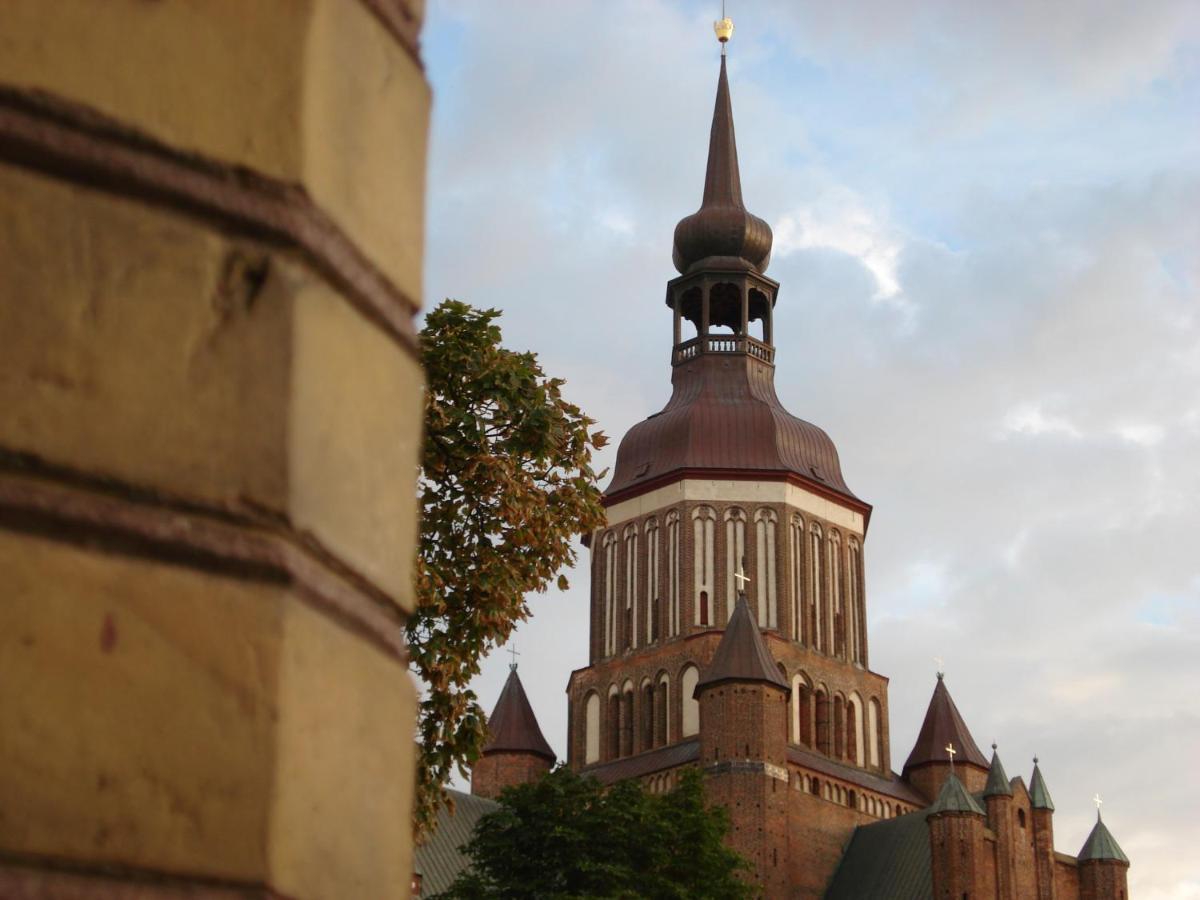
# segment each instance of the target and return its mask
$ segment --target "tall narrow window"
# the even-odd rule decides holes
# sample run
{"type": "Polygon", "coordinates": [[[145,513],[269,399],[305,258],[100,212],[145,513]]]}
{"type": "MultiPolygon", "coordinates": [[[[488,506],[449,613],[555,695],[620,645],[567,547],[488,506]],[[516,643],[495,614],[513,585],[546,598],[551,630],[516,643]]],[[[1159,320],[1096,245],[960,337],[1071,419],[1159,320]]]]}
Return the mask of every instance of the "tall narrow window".
{"type": "Polygon", "coordinates": [[[805,603],[805,581],[804,560],[805,528],[803,519],[796,515],[791,518],[789,533],[790,581],[789,589],[790,601],[790,635],[793,641],[810,642],[805,625],[807,614],[805,603]]]}
{"type": "Polygon", "coordinates": [[[810,551],[812,582],[809,594],[812,629],[811,646],[823,653],[827,650],[825,617],[824,610],[827,590],[825,575],[823,536],[821,528],[815,521],[810,528],[810,551]]]}
{"type": "Polygon", "coordinates": [[[713,623],[714,569],[714,535],[716,516],[715,512],[710,506],[696,507],[692,514],[693,520],[694,591],[695,625],[713,623]]]}
{"type": "Polygon", "coordinates": [[[624,592],[624,613],[622,641],[625,648],[636,648],[639,644],[639,630],[636,626],[638,621],[639,599],[638,564],[638,534],[636,525],[631,524],[624,531],[624,557],[625,569],[624,592]]]}
{"type": "Polygon", "coordinates": [[[671,510],[666,517],[667,545],[667,595],[668,599],[667,630],[668,637],[676,635],[680,632],[680,594],[679,571],[680,545],[679,516],[677,511],[671,510]]]}
{"type": "Polygon", "coordinates": [[[616,685],[612,685],[609,690],[606,729],[608,759],[616,759],[620,757],[621,734],[621,700],[619,691],[616,685]]]}
{"type": "Polygon", "coordinates": [[[616,535],[610,531],[603,537],[604,567],[604,592],[605,600],[603,628],[605,637],[604,642],[604,656],[611,656],[615,653],[616,639],[615,593],[617,572],[616,567],[616,535]]]}
{"type": "Polygon", "coordinates": [[[797,673],[792,680],[792,686],[791,705],[792,709],[791,738],[792,743],[811,745],[810,725],[811,709],[810,691],[807,678],[802,673],[797,673]]]}
{"type": "Polygon", "coordinates": [[[635,732],[634,713],[634,688],[631,681],[627,681],[622,689],[620,710],[621,714],[621,755],[626,756],[632,755],[634,751],[634,736],[635,732]]]}
{"type": "Polygon", "coordinates": [[[645,629],[646,643],[651,644],[660,637],[660,599],[659,531],[657,519],[651,517],[646,524],[646,578],[645,629]]]}
{"type": "Polygon", "coordinates": [[[864,727],[863,704],[861,699],[857,693],[852,693],[847,702],[847,759],[860,767],[866,766],[866,759],[864,740],[864,727]]]}
{"type": "Polygon", "coordinates": [[[694,666],[689,665],[682,672],[680,679],[681,717],[681,734],[685,737],[699,733],[699,702],[695,699],[694,694],[699,678],[699,670],[694,666]]]}
{"type": "Polygon", "coordinates": [[[745,559],[745,530],[746,514],[739,508],[733,507],[725,511],[726,578],[727,588],[727,618],[731,617],[737,600],[738,583],[735,575],[745,559]]]}
{"type": "Polygon", "coordinates": [[[851,648],[853,662],[866,665],[865,593],[864,589],[862,549],[857,539],[851,538],[849,542],[850,560],[849,578],[850,604],[853,625],[851,648]]]}
{"type": "Polygon", "coordinates": [[[660,675],[657,686],[656,709],[656,723],[657,727],[656,746],[664,746],[670,742],[670,678],[665,672],[660,675]]]}
{"type": "Polygon", "coordinates": [[[846,750],[845,737],[845,699],[839,694],[834,696],[832,729],[833,735],[833,747],[834,755],[839,759],[844,759],[846,750]]]}
{"type": "Polygon", "coordinates": [[[880,704],[877,698],[871,698],[868,707],[867,736],[870,766],[874,768],[880,768],[882,764],[882,751],[881,736],[879,726],[881,719],[880,704]]]}
{"type": "Polygon", "coordinates": [[[815,690],[815,717],[817,749],[826,755],[831,755],[830,734],[830,706],[827,692],[821,687],[815,690]]]}
{"type": "Polygon", "coordinates": [[[756,543],[756,564],[758,612],[758,622],[761,627],[777,629],[779,625],[776,574],[776,535],[777,515],[772,509],[762,508],[755,513],[756,543]]]}
{"type": "Polygon", "coordinates": [[[655,689],[652,681],[647,677],[642,683],[640,690],[641,716],[639,742],[639,749],[643,751],[651,749],[654,745],[656,729],[655,689]]]}
{"type": "Polygon", "coordinates": [[[590,692],[587,697],[585,704],[585,749],[584,758],[585,764],[597,762],[600,757],[600,697],[596,692],[590,692]]]}
{"type": "Polygon", "coordinates": [[[841,537],[837,531],[831,531],[828,543],[830,564],[829,568],[833,615],[831,622],[833,630],[833,655],[839,658],[846,658],[846,619],[845,612],[841,537]]]}

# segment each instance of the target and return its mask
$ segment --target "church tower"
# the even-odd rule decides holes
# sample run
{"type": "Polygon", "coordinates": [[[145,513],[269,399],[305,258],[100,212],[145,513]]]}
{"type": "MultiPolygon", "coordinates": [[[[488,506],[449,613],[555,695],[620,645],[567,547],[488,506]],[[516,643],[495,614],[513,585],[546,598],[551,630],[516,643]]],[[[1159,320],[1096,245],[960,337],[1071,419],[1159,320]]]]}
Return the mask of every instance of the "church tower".
{"type": "Polygon", "coordinates": [[[505,787],[534,782],[551,769],[556,758],[541,730],[519,677],[514,663],[494,709],[488,720],[488,740],[471,771],[471,792],[478,796],[495,799],[505,787]]]}

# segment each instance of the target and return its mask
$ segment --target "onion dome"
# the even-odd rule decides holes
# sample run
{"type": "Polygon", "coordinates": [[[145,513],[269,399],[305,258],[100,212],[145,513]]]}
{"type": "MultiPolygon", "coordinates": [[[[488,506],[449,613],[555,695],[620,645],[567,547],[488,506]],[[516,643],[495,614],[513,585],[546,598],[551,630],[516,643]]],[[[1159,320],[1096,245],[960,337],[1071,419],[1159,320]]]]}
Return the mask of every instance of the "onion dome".
{"type": "Polygon", "coordinates": [[[993,744],[993,754],[983,795],[986,798],[992,796],[1012,796],[1012,791],[1010,782],[998,755],[995,744],[993,744]]]}
{"type": "Polygon", "coordinates": [[[484,755],[496,752],[517,753],[527,753],[544,758],[553,763],[557,757],[543,735],[515,667],[513,667],[488,722],[489,738],[482,751],[484,755]]]}
{"type": "Polygon", "coordinates": [[[930,809],[929,815],[948,812],[962,812],[976,814],[982,816],[987,815],[975,799],[967,790],[957,776],[951,773],[942,786],[936,801],[930,809]]]}
{"type": "Polygon", "coordinates": [[[751,613],[744,593],[740,593],[734,610],[711,662],[698,681],[696,689],[697,696],[704,687],[724,682],[748,682],[767,683],[789,692],[789,685],[780,673],[762,637],[760,630],[751,613]]]}
{"type": "Polygon", "coordinates": [[[943,674],[938,673],[937,683],[918,737],[904,767],[904,775],[916,767],[932,763],[947,764],[945,749],[951,742],[959,755],[958,764],[972,764],[982,769],[989,769],[988,763],[974,741],[945,685],[943,674]]]}
{"type": "Polygon", "coordinates": [[[753,269],[764,273],[769,262],[773,239],[771,230],[765,221],[747,211],[743,202],[725,57],[722,55],[718,87],[712,125],[703,200],[698,211],[681,220],[675,228],[673,262],[679,272],[686,273],[707,265],[753,269]]]}
{"type": "Polygon", "coordinates": [[[1034,762],[1034,767],[1029,794],[1032,808],[1051,811],[1055,808],[1040,770],[1036,756],[1034,762]]]}

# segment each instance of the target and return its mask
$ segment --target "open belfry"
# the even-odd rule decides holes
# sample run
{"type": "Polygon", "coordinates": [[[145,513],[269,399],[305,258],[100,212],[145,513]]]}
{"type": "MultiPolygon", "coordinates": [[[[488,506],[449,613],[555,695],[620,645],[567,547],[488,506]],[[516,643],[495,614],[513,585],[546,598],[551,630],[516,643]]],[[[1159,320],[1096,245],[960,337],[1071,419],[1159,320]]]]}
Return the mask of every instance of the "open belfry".
{"type": "MultiPolygon", "coordinates": [[[[680,274],[667,284],[665,301],[673,324],[671,397],[665,408],[632,428],[622,440],[606,498],[607,526],[588,535],[592,562],[589,660],[569,677],[568,765],[607,783],[636,777],[654,791],[668,791],[685,766],[703,770],[710,799],[729,810],[731,844],[744,855],[766,897],[1125,900],[1128,860],[1100,819],[1077,858],[1053,849],[1053,801],[1036,760],[1030,782],[1008,777],[993,746],[990,759],[979,750],[939,671],[919,737],[896,775],[889,735],[888,679],[870,669],[864,551],[872,507],[847,486],[833,441],[822,429],[790,414],[776,396],[773,312],[781,286],[767,276],[773,233],[743,202],[724,49],[733,24],[717,23],[722,52],[701,207],[675,227],[673,261],[680,274]]],[[[514,670],[494,717],[493,743],[475,773],[486,794],[535,777],[547,767],[544,741],[514,670]]]]}

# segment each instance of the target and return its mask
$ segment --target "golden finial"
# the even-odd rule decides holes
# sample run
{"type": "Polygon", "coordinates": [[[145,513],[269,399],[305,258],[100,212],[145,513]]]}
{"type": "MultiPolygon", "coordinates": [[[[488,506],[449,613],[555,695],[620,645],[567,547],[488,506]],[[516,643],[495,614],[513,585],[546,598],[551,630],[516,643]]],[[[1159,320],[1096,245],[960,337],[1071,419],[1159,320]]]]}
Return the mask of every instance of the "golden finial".
{"type": "Polygon", "coordinates": [[[719,42],[723,45],[729,41],[734,31],[734,25],[732,19],[725,17],[713,23],[713,28],[719,42]]]}

